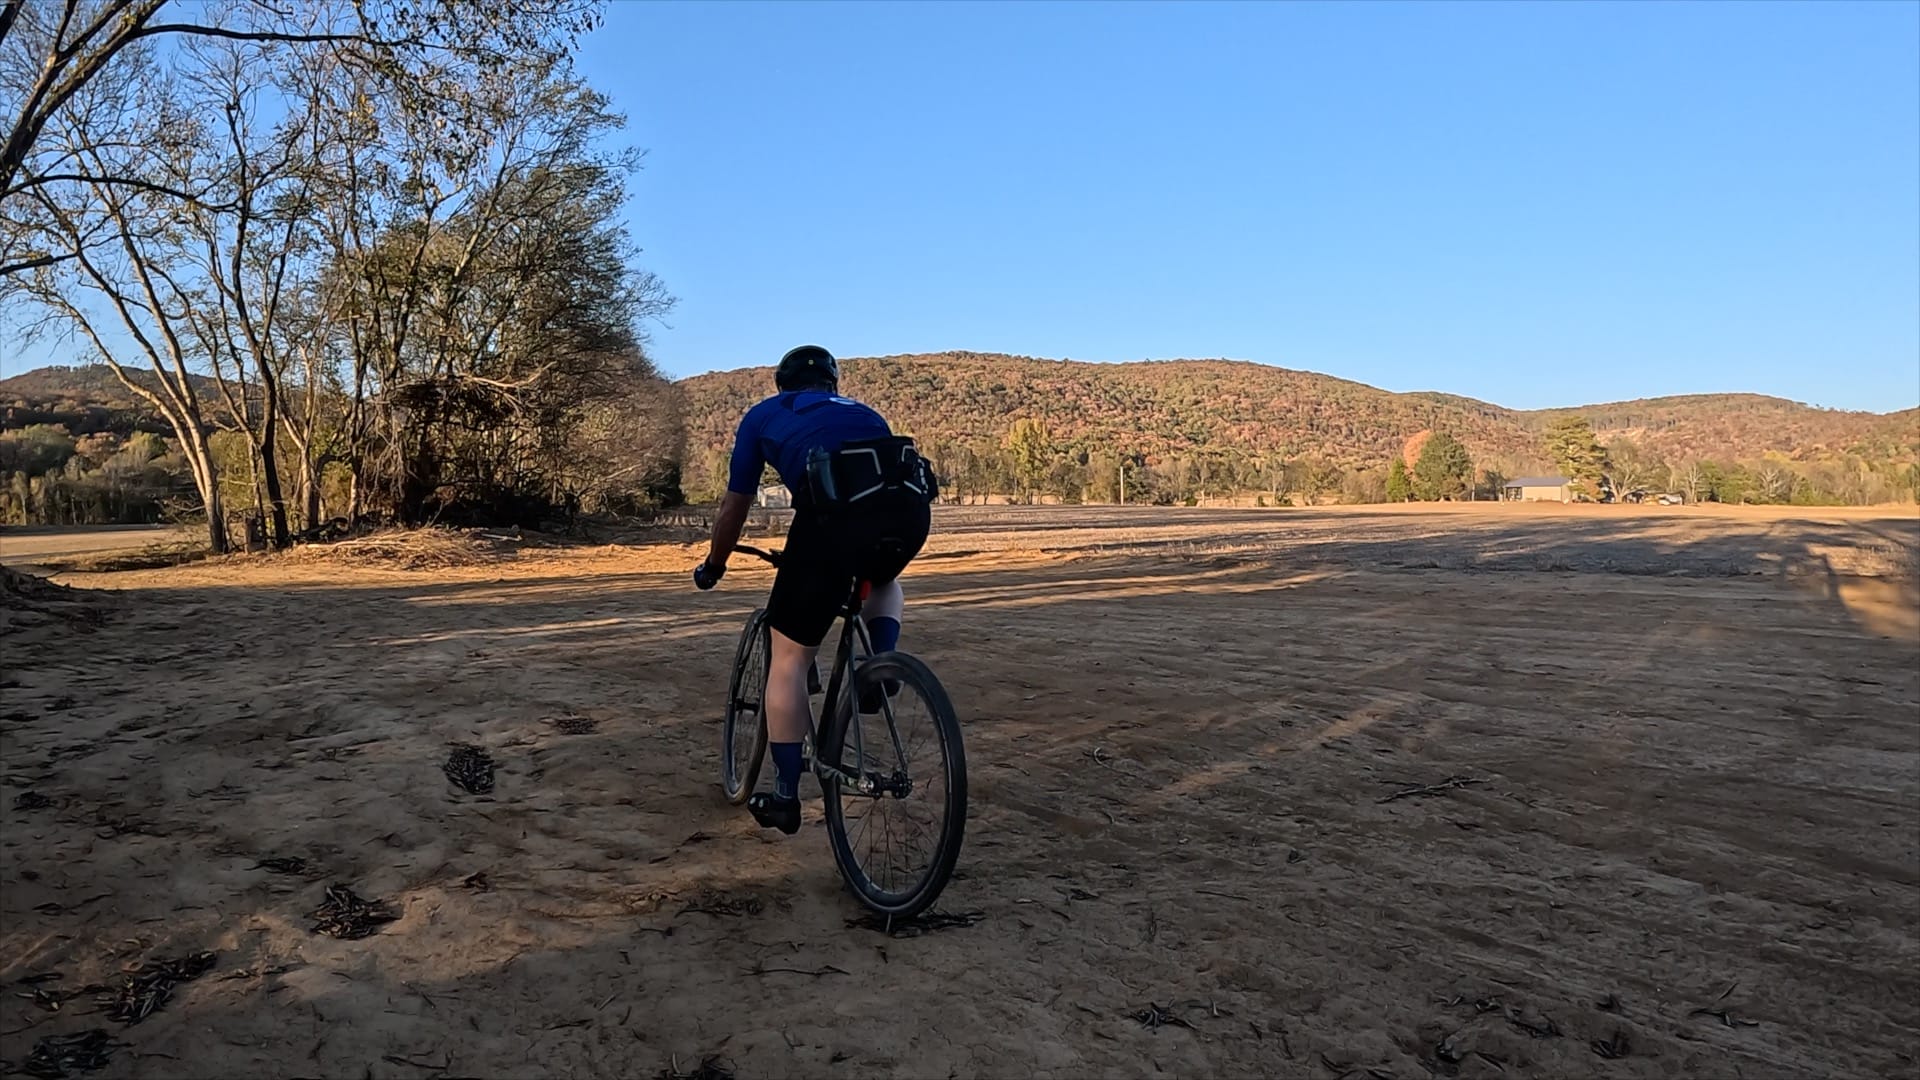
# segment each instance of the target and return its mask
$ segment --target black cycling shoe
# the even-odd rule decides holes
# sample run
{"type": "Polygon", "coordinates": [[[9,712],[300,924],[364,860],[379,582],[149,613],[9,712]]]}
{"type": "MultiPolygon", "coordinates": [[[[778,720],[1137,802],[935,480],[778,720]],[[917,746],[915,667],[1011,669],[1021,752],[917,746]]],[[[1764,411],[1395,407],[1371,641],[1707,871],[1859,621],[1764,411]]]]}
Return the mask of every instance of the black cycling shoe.
{"type": "Polygon", "coordinates": [[[758,824],[764,828],[778,828],[783,834],[792,835],[798,832],[801,822],[800,804],[797,798],[782,799],[770,792],[762,792],[752,795],[746,805],[758,824]]]}

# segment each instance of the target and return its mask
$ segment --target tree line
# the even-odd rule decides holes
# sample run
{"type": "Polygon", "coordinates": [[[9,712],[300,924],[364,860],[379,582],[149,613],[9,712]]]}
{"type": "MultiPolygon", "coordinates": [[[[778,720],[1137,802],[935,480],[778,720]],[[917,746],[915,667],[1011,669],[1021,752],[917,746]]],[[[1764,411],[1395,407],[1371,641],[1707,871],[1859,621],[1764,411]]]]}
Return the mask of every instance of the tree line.
{"type": "Polygon", "coordinates": [[[1695,456],[1669,459],[1635,441],[1623,438],[1602,445],[1585,416],[1573,416],[1554,421],[1544,433],[1547,454],[1580,497],[1622,499],[1640,493],[1672,493],[1692,502],[1816,505],[1871,505],[1920,499],[1920,464],[1848,451],[1813,461],[1794,460],[1772,451],[1744,461],[1695,456]]]}
{"type": "Polygon", "coordinates": [[[190,505],[193,493],[184,456],[152,432],[136,431],[127,439],[106,431],[76,437],[56,425],[37,425],[0,434],[0,524],[134,524],[159,522],[173,508],[190,505]]]}
{"type": "Polygon", "coordinates": [[[276,546],[329,520],[531,519],[556,512],[645,506],[676,498],[682,434],[676,394],[645,354],[644,326],[672,305],[661,282],[641,269],[619,215],[639,155],[612,142],[624,121],[570,65],[577,38],[599,22],[599,4],[577,0],[520,0],[509,6],[449,0],[327,0],[284,6],[259,0],[193,6],[161,0],[54,0],[6,4],[0,23],[0,92],[21,104],[0,147],[0,305],[18,335],[77,339],[168,427],[166,440],[64,446],[48,432],[7,432],[8,516],[132,513],[114,493],[168,487],[152,475],[182,469],[215,551],[229,548],[229,517],[249,511],[276,546]]]}
{"type": "MultiPolygon", "coordinates": [[[[1501,499],[1511,478],[1553,472],[1570,479],[1577,498],[1618,500],[1670,493],[1694,502],[1820,505],[1883,503],[1915,499],[1920,469],[1847,454],[1811,463],[1775,454],[1740,462],[1687,457],[1673,462],[1628,438],[1602,443],[1582,416],[1550,424],[1535,455],[1474,457],[1464,443],[1446,431],[1416,433],[1389,461],[1355,467],[1316,453],[1293,454],[1200,446],[1154,455],[1062,438],[1045,421],[1023,417],[992,443],[935,437],[921,441],[940,474],[948,501],[1007,500],[1171,506],[1228,498],[1268,505],[1501,499]]],[[[132,412],[68,404],[58,409],[21,405],[9,408],[9,417],[65,421],[30,423],[0,433],[0,522],[83,523],[151,522],[196,505],[192,474],[177,443],[144,428],[132,412]]],[[[259,497],[244,431],[216,429],[209,438],[228,505],[259,497]]],[[[678,477],[681,420],[669,412],[649,419],[661,476],[678,477]]],[[[724,474],[724,449],[715,448],[687,494],[699,502],[715,499],[724,474]]],[[[337,464],[320,479],[323,506],[350,504],[352,473],[337,464]]],[[[604,492],[620,491],[619,457],[633,433],[612,433],[595,466],[609,471],[604,492]]],[[[659,483],[654,489],[626,495],[627,506],[678,502],[678,489],[659,483]]],[[[589,510],[611,506],[605,494],[589,510]]]]}
{"type": "MultiPolygon", "coordinates": [[[[1549,450],[1548,428],[1557,420],[1586,415],[1623,463],[1638,455],[1674,463],[1685,473],[1757,476],[1771,465],[1801,477],[1796,498],[1835,502],[1899,499],[1901,473],[1920,448],[1920,415],[1829,412],[1759,395],[1712,395],[1596,406],[1590,410],[1514,411],[1444,394],[1396,394],[1312,373],[1220,361],[1090,364],[960,352],[848,360],[843,367],[847,392],[876,406],[899,428],[915,434],[944,467],[949,489],[969,497],[1119,502],[1122,475],[1129,502],[1244,501],[1378,502],[1387,499],[1393,459],[1402,457],[1405,491],[1397,483],[1392,498],[1499,498],[1506,478],[1563,471],[1549,450]],[[1464,449],[1471,467],[1470,485],[1433,463],[1417,490],[1412,475],[1419,460],[1418,442],[1408,452],[1409,432],[1442,432],[1464,449]],[[1053,448],[1042,465],[1007,443],[1014,422],[1033,419],[1053,448]]],[[[685,470],[690,497],[713,497],[723,476],[727,446],[740,412],[768,391],[768,373],[763,368],[700,375],[683,383],[692,448],[685,470]]],[[[1765,488],[1756,481],[1741,492],[1732,484],[1701,485],[1697,496],[1712,499],[1765,498],[1765,488]]]]}
{"type": "Polygon", "coordinates": [[[1771,454],[1745,462],[1692,457],[1671,462],[1624,437],[1602,444],[1585,418],[1576,415],[1549,425],[1535,454],[1475,460],[1464,443],[1446,431],[1424,431],[1408,439],[1397,456],[1372,465],[1344,465],[1321,455],[1197,447],[1185,452],[1151,455],[1059,438],[1043,420],[1018,419],[998,442],[923,439],[948,500],[1159,505],[1194,505],[1214,499],[1252,499],[1257,505],[1492,500],[1504,498],[1510,479],[1553,472],[1568,479],[1575,499],[1619,502],[1672,493],[1690,502],[1822,505],[1867,505],[1920,499],[1920,465],[1872,460],[1852,453],[1809,463],[1771,454]]]}

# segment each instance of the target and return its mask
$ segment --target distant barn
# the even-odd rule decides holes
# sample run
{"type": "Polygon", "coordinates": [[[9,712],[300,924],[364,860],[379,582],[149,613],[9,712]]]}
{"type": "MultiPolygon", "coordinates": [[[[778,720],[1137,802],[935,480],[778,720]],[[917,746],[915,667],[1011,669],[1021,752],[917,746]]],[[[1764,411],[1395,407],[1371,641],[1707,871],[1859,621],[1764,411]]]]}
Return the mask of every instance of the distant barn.
{"type": "Polygon", "coordinates": [[[1504,496],[1507,501],[1542,501],[1571,502],[1571,479],[1557,476],[1543,477],[1524,477],[1507,480],[1504,489],[1504,496]]]}

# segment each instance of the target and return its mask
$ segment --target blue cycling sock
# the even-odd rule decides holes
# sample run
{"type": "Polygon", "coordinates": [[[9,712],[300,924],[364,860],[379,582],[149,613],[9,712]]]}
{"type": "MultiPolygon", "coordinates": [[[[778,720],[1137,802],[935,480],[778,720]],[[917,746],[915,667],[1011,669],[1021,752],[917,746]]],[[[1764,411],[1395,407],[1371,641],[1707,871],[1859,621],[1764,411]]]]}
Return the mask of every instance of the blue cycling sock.
{"type": "Polygon", "coordinates": [[[776,770],[774,796],[783,799],[795,799],[803,762],[803,744],[799,742],[775,742],[771,744],[771,754],[776,770]]]}
{"type": "Polygon", "coordinates": [[[891,651],[897,648],[901,631],[901,624],[899,620],[885,616],[867,620],[867,626],[873,650],[876,654],[891,651]]]}

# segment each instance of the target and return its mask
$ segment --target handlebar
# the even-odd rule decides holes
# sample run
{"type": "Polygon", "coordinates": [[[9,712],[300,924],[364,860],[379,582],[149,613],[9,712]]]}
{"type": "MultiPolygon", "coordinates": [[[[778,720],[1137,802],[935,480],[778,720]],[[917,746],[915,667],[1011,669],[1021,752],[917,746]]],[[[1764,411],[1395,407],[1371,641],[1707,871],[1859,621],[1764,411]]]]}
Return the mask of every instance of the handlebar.
{"type": "MultiPolygon", "coordinates": [[[[693,570],[693,582],[696,588],[702,591],[710,590],[718,585],[724,573],[724,567],[717,569],[711,568],[707,563],[703,562],[693,570]]],[[[736,545],[735,550],[753,555],[777,567],[782,563],[782,552],[764,550],[748,545],[736,545]]]]}
{"type": "Polygon", "coordinates": [[[784,552],[764,550],[754,546],[743,544],[736,544],[733,550],[755,556],[777,568],[781,563],[784,552]]]}

